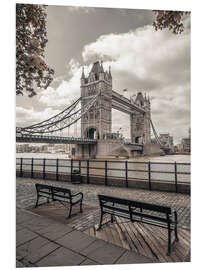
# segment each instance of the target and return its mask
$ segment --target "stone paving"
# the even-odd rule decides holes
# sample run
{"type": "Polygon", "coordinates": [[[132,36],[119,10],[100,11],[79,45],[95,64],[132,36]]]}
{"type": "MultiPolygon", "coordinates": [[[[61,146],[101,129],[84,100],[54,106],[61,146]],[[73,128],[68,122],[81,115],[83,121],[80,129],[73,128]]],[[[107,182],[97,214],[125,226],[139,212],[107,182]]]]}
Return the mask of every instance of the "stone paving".
{"type": "Polygon", "coordinates": [[[17,208],[16,213],[16,267],[23,267],[62,266],[85,265],[119,264],[132,263],[151,263],[155,261],[142,255],[111,244],[99,239],[87,235],[74,229],[68,225],[62,224],[51,219],[34,214],[24,209],[17,208]]]}
{"type": "Polygon", "coordinates": [[[54,185],[71,189],[72,191],[79,192],[79,191],[84,193],[84,203],[89,205],[96,206],[98,209],[97,211],[93,211],[88,215],[81,218],[80,222],[77,220],[73,226],[78,229],[85,230],[88,226],[88,224],[97,221],[99,213],[99,207],[98,203],[97,194],[102,194],[122,197],[132,199],[155,203],[169,206],[173,207],[177,210],[179,222],[179,226],[183,228],[190,229],[190,196],[186,194],[180,194],[155,191],[150,191],[146,190],[125,188],[115,187],[109,187],[107,186],[87,184],[75,185],[68,182],[61,182],[37,179],[23,178],[16,178],[16,201],[17,207],[27,208],[28,206],[32,206],[36,203],[36,198],[35,183],[45,183],[50,185],[54,185]]]}

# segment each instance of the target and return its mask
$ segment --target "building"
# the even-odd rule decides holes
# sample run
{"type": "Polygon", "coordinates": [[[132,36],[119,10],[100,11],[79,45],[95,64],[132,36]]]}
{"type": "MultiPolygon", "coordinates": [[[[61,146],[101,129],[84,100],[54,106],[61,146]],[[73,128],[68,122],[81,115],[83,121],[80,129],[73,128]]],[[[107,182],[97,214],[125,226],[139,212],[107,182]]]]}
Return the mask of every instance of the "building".
{"type": "Polygon", "coordinates": [[[174,147],[174,151],[175,153],[179,152],[179,148],[178,145],[175,145],[174,147]]]}
{"type": "Polygon", "coordinates": [[[54,149],[55,153],[64,153],[65,151],[65,145],[63,144],[55,144],[54,149]]]}
{"type": "Polygon", "coordinates": [[[16,152],[19,153],[31,152],[31,148],[29,144],[16,144],[16,152]]]}
{"type": "Polygon", "coordinates": [[[66,144],[64,145],[65,151],[65,153],[70,153],[72,148],[72,145],[70,144],[66,144]]]}
{"type": "Polygon", "coordinates": [[[172,152],[173,151],[174,151],[173,137],[172,135],[171,137],[169,133],[162,133],[161,135],[160,133],[159,139],[162,144],[166,147],[170,148],[172,152]]]}
{"type": "Polygon", "coordinates": [[[188,135],[190,136],[181,139],[181,143],[179,144],[178,145],[178,151],[181,152],[190,153],[191,151],[191,130],[189,127],[188,131],[188,135]]]}
{"type": "Polygon", "coordinates": [[[35,145],[26,144],[22,143],[24,144],[16,144],[16,153],[23,153],[36,152],[40,152],[40,147],[35,145]]]}
{"type": "Polygon", "coordinates": [[[179,145],[179,152],[186,152],[190,153],[191,149],[191,144],[190,146],[191,142],[190,138],[182,138],[181,143],[179,145]]]}

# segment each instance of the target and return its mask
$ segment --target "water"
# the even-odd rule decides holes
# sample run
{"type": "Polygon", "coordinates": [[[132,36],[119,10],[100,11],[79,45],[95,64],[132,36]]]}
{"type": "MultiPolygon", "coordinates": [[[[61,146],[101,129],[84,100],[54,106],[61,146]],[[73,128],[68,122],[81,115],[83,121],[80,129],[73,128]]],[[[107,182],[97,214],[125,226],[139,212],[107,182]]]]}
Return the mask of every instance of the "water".
{"type": "MultiPolygon", "coordinates": [[[[190,160],[191,156],[189,155],[168,155],[164,156],[148,157],[140,157],[132,159],[127,159],[130,161],[141,161],[145,162],[149,161],[154,162],[175,162],[175,161],[179,163],[189,163],[192,161],[190,160]]],[[[37,158],[58,159],[70,159],[68,155],[69,154],[55,153],[16,153],[16,158],[37,158]]]]}
{"type": "MultiPolygon", "coordinates": [[[[177,161],[177,174],[178,182],[190,182],[190,165],[180,164],[183,163],[190,163],[190,155],[167,155],[169,156],[147,157],[140,157],[136,159],[128,159],[128,179],[136,179],[144,180],[148,181],[148,161],[151,160],[151,180],[166,181],[175,182],[175,167],[174,162],[177,161]]],[[[57,154],[45,153],[17,153],[16,156],[18,158],[29,158],[23,161],[23,170],[31,170],[31,158],[35,158],[33,169],[36,171],[42,171],[43,165],[43,158],[46,158],[46,172],[51,172],[56,173],[56,159],[59,158],[59,166],[58,173],[71,174],[71,164],[70,159],[67,154],[63,154],[59,153],[57,154]]],[[[107,165],[108,169],[108,177],[124,178],[124,180],[126,176],[125,161],[123,160],[109,160],[107,165]]],[[[93,160],[89,162],[89,175],[100,176],[104,178],[105,174],[105,165],[104,161],[100,160],[93,160]]],[[[87,173],[87,161],[81,161],[81,173],[86,176],[87,173]]],[[[73,169],[79,169],[79,161],[73,161],[73,169]]],[[[17,169],[19,169],[21,165],[17,165],[17,169]]]]}

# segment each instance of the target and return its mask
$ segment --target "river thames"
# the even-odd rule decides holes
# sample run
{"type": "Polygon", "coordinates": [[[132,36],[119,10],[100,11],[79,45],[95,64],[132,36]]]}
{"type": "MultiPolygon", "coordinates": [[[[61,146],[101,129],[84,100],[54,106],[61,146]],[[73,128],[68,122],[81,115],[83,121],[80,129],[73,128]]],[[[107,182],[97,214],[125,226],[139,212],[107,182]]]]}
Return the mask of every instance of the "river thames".
{"type": "MultiPolygon", "coordinates": [[[[179,163],[190,163],[191,156],[189,155],[165,155],[167,156],[163,156],[145,157],[140,157],[132,159],[127,159],[130,161],[143,161],[162,162],[175,162],[175,161],[179,163]]],[[[16,153],[16,158],[38,158],[57,159],[55,158],[62,159],[70,159],[68,156],[68,154],[56,153],[16,153]]]]}
{"type": "MultiPolygon", "coordinates": [[[[178,182],[190,182],[190,155],[165,155],[167,156],[145,157],[140,157],[132,159],[128,159],[128,177],[132,179],[136,178],[142,180],[148,180],[148,161],[152,162],[151,163],[151,176],[153,180],[175,182],[175,161],[178,178],[178,182]]],[[[59,153],[58,154],[44,153],[17,153],[16,155],[17,161],[18,159],[16,168],[20,169],[20,162],[19,158],[23,158],[23,164],[22,169],[30,171],[31,167],[31,159],[34,158],[34,164],[33,169],[37,171],[43,171],[43,159],[46,159],[46,171],[56,173],[56,159],[59,159],[58,164],[59,168],[58,169],[59,173],[66,174],[71,174],[71,161],[67,154],[63,154],[59,153]]],[[[125,178],[126,168],[125,160],[108,159],[108,177],[125,178]]],[[[91,160],[89,163],[89,174],[92,175],[103,177],[105,176],[105,162],[102,160],[91,160]]],[[[73,169],[77,169],[81,168],[81,174],[84,175],[87,173],[87,161],[82,161],[79,165],[79,161],[75,160],[73,162],[73,169]]]]}

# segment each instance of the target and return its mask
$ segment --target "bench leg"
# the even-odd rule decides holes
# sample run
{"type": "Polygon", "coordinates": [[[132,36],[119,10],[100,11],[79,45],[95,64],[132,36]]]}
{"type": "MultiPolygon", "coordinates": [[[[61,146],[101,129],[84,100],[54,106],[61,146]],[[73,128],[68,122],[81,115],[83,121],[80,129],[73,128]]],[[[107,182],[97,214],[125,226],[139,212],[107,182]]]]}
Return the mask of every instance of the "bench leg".
{"type": "Polygon", "coordinates": [[[84,212],[83,211],[82,208],[82,200],[80,203],[80,213],[84,212]]]}
{"type": "Polygon", "coordinates": [[[39,199],[39,196],[37,196],[37,200],[35,206],[35,208],[37,208],[39,199]]]}
{"type": "Polygon", "coordinates": [[[177,212],[175,211],[174,215],[175,213],[175,239],[178,243],[179,240],[178,238],[177,227],[178,220],[177,217],[177,212]]]}
{"type": "Polygon", "coordinates": [[[70,205],[69,213],[67,217],[67,219],[71,217],[72,207],[72,205],[70,205]]]}
{"type": "Polygon", "coordinates": [[[114,221],[114,217],[115,216],[111,215],[111,223],[115,222],[114,221]]]}
{"type": "Polygon", "coordinates": [[[177,230],[177,226],[175,226],[175,239],[177,243],[179,240],[177,230]]]}
{"type": "Polygon", "coordinates": [[[168,229],[168,247],[167,256],[169,256],[171,252],[171,231],[172,230],[168,229]]]}
{"type": "Polygon", "coordinates": [[[103,217],[103,213],[101,211],[100,219],[99,226],[97,230],[97,231],[101,229],[102,225],[103,217]]]}

